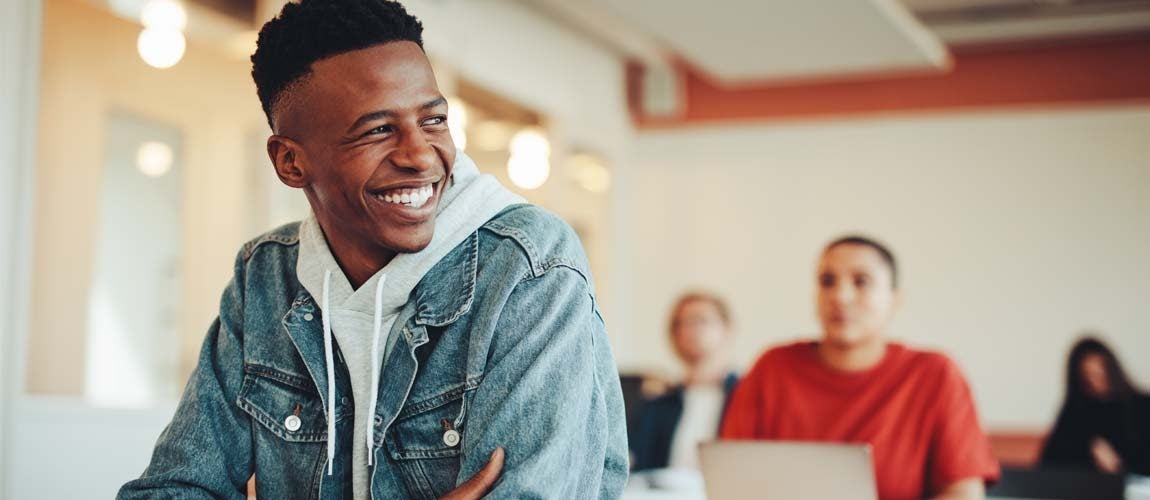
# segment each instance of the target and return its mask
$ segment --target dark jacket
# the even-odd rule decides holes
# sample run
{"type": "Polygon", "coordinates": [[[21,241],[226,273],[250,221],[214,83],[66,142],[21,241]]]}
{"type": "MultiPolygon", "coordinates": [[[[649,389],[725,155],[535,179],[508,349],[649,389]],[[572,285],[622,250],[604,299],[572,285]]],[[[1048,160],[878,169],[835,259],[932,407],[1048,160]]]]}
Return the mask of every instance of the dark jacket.
{"type": "MultiPolygon", "coordinates": [[[[643,409],[639,426],[632,444],[632,450],[634,454],[633,471],[663,468],[668,466],[673,438],[683,412],[684,396],[684,386],[677,386],[671,391],[648,402],[643,409]]],[[[723,384],[725,396],[721,416],[725,417],[731,396],[738,381],[738,377],[732,373],[725,378],[723,384]]],[[[722,422],[720,417],[720,428],[722,422]]]]}
{"type": "Polygon", "coordinates": [[[1125,400],[1100,401],[1096,400],[1080,400],[1065,404],[1051,433],[1044,446],[1041,461],[1042,467],[1068,467],[1095,468],[1090,448],[1092,440],[1097,436],[1109,442],[1121,458],[1125,471],[1150,475],[1150,397],[1141,394],[1125,400]]]}

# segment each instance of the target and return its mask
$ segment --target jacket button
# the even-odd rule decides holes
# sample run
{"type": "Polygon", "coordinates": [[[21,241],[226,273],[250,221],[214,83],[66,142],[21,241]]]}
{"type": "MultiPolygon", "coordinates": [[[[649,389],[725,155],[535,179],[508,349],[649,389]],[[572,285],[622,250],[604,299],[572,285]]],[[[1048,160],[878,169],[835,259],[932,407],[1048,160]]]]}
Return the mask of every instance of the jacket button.
{"type": "Polygon", "coordinates": [[[454,447],[460,443],[461,437],[460,433],[453,429],[445,431],[443,435],[443,440],[444,444],[450,447],[454,447]]]}
{"type": "Polygon", "coordinates": [[[288,431],[293,432],[298,431],[301,426],[301,421],[299,417],[295,415],[290,415],[284,419],[284,425],[288,431]]]}
{"type": "Polygon", "coordinates": [[[303,317],[305,321],[311,321],[314,319],[314,315],[311,313],[306,313],[303,317]]]}

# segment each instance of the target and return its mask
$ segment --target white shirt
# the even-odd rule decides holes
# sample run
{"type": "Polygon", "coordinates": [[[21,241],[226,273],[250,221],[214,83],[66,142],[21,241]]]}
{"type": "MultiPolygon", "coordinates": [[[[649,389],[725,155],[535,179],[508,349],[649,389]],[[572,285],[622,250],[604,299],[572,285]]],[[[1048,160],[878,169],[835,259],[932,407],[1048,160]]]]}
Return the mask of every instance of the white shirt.
{"type": "Polygon", "coordinates": [[[706,386],[686,387],[683,396],[683,412],[674,433],[668,467],[676,469],[699,469],[697,448],[699,443],[712,440],[716,437],[721,416],[725,394],[721,386],[706,386]]]}

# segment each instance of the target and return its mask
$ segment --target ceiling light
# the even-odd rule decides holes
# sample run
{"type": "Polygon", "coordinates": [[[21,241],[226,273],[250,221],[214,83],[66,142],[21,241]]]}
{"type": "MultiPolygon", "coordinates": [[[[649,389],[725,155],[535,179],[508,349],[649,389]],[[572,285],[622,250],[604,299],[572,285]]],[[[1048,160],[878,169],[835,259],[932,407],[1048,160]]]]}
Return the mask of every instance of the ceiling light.
{"type": "Polygon", "coordinates": [[[187,19],[187,13],[183,6],[179,3],[173,0],[151,0],[143,6],[140,15],[141,22],[146,28],[159,29],[166,29],[182,31],[186,27],[187,19]]]}
{"type": "Polygon", "coordinates": [[[524,189],[535,189],[543,185],[548,179],[550,172],[549,158],[550,154],[550,142],[540,131],[532,129],[525,129],[515,134],[510,143],[510,157],[508,161],[508,174],[513,184],[524,189]]]}
{"type": "Polygon", "coordinates": [[[140,56],[148,65],[161,69],[173,66],[181,60],[186,48],[185,38],[181,32],[175,29],[157,28],[145,28],[140,34],[137,41],[137,48],[140,56]]]}

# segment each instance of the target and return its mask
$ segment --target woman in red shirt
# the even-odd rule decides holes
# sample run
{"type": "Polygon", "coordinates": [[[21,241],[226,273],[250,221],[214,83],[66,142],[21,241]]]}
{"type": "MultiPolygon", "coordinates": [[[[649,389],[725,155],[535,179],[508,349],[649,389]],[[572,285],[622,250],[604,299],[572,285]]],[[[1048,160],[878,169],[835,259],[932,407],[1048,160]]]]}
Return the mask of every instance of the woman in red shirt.
{"type": "Polygon", "coordinates": [[[970,389],[957,366],[943,354],[916,350],[888,340],[885,332],[900,302],[895,257],[882,245],[865,237],[851,236],[834,241],[825,248],[818,266],[816,304],[824,332],[819,340],[798,342],[770,349],[763,354],[735,391],[722,426],[721,438],[869,443],[872,447],[879,498],[885,499],[933,498],[946,499],[980,499],[985,497],[985,485],[998,479],[1000,471],[978,419],[970,389]]]}

